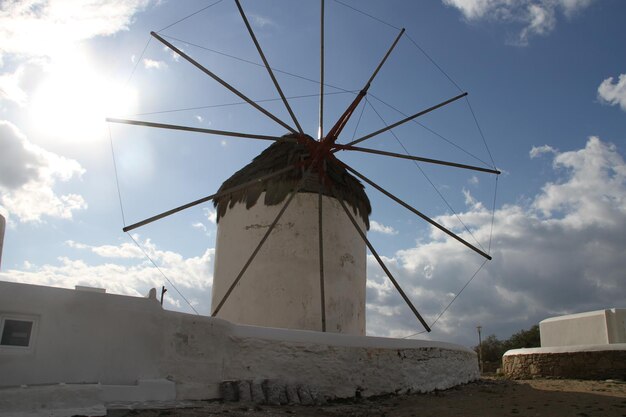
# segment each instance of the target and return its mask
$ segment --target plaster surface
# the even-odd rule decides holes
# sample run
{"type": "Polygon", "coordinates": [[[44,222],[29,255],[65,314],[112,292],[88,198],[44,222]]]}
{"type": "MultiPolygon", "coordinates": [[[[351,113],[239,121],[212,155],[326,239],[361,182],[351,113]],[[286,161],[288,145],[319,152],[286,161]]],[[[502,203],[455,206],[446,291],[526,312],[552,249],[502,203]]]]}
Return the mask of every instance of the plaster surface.
{"type": "Polygon", "coordinates": [[[36,318],[38,323],[33,346],[19,350],[0,349],[0,389],[22,385],[96,383],[114,387],[108,390],[108,401],[122,400],[134,392],[142,395],[142,401],[163,399],[163,392],[175,395],[164,379],[174,384],[176,400],[220,398],[219,385],[224,380],[253,380],[278,379],[293,383],[304,383],[328,398],[353,396],[358,391],[365,396],[410,390],[423,392],[447,388],[479,378],[476,354],[469,349],[452,344],[419,340],[394,339],[237,325],[221,319],[187,314],[163,310],[155,298],[140,298],[4,282],[0,282],[0,315],[17,314],[36,318]],[[145,380],[158,380],[154,390],[131,389],[145,380]]]}
{"type": "Polygon", "coordinates": [[[540,322],[541,347],[568,346],[626,343],[626,309],[608,309],[549,318],[540,322]]]}
{"type": "MultiPolygon", "coordinates": [[[[319,259],[318,195],[313,193],[298,193],[217,315],[234,323],[295,329],[322,330],[320,270],[319,259]]],[[[323,224],[326,330],[332,332],[365,335],[366,250],[366,245],[336,199],[323,195],[323,224]]],[[[243,202],[228,208],[218,224],[212,304],[214,310],[274,220],[283,205],[269,206],[259,203],[248,209],[243,202]]],[[[354,215],[360,229],[366,231],[365,225],[360,216],[354,215]]],[[[263,202],[265,192],[258,199],[263,202]]]]}

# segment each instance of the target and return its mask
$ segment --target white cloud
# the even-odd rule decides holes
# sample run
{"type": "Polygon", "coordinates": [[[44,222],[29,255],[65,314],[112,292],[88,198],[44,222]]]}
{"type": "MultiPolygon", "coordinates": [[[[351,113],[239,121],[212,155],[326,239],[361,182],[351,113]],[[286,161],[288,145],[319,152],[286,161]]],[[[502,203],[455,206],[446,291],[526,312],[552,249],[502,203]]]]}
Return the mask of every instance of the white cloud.
{"type": "Polygon", "coordinates": [[[204,231],[202,232],[207,232],[207,227],[201,222],[197,222],[192,224],[192,227],[204,231]]]}
{"type": "MultiPolygon", "coordinates": [[[[185,311],[191,310],[162,275],[133,243],[125,243],[118,245],[109,245],[95,246],[69,241],[68,245],[76,249],[89,251],[101,257],[101,261],[90,264],[82,260],[61,256],[56,264],[35,265],[29,262],[29,267],[22,270],[14,269],[0,273],[0,280],[68,288],[72,288],[77,285],[106,288],[109,293],[137,296],[146,296],[150,288],[160,288],[163,284],[168,290],[165,300],[171,305],[185,311]],[[127,265],[110,263],[111,259],[126,260],[127,265]]],[[[158,249],[150,240],[141,241],[137,235],[136,239],[164,273],[190,302],[202,313],[209,314],[210,292],[212,284],[214,249],[207,249],[202,255],[186,258],[175,252],[158,249]]]]}
{"type": "Polygon", "coordinates": [[[617,82],[613,83],[613,77],[609,77],[602,82],[598,88],[598,96],[601,101],[613,105],[617,105],[619,104],[622,110],[626,111],[626,74],[620,74],[617,82]]]}
{"type": "Polygon", "coordinates": [[[146,58],[145,57],[142,61],[145,69],[154,69],[158,70],[167,68],[167,64],[163,61],[159,61],[146,58]]]}
{"type": "MultiPolygon", "coordinates": [[[[481,324],[485,332],[504,337],[554,315],[620,306],[626,298],[625,278],[626,262],[623,253],[626,243],[626,164],[615,146],[591,136],[584,149],[565,152],[551,151],[554,155],[553,166],[560,177],[559,182],[547,183],[528,205],[507,205],[495,211],[491,250],[493,257],[436,325],[431,337],[471,344],[475,333],[475,326],[481,324]]],[[[454,240],[432,229],[431,240],[397,252],[388,266],[430,324],[461,289],[483,262],[481,258],[454,240]]],[[[378,315],[368,324],[370,330],[388,336],[412,334],[422,329],[398,295],[382,284],[378,267],[368,265],[368,312],[378,315]],[[379,311],[398,311],[399,316],[386,318],[381,317],[379,311]]],[[[475,203],[466,212],[458,214],[479,242],[489,248],[491,220],[489,209],[475,203]]],[[[475,241],[459,224],[454,216],[439,216],[437,221],[452,228],[468,241],[475,241]]]]}
{"type": "Polygon", "coordinates": [[[203,118],[203,117],[199,115],[195,115],[194,117],[198,122],[202,123],[204,119],[203,118]]]}
{"type": "Polygon", "coordinates": [[[388,235],[394,235],[398,234],[398,231],[393,228],[394,227],[388,226],[387,226],[374,220],[370,220],[370,231],[388,235]]]}
{"type": "Polygon", "coordinates": [[[14,54],[29,57],[35,57],[39,56],[48,57],[56,54],[64,45],[71,44],[98,36],[106,36],[127,29],[132,20],[132,16],[148,4],[148,0],[18,0],[4,3],[0,9],[0,42],[3,54],[14,54]]]}
{"type": "Polygon", "coordinates": [[[251,14],[249,15],[254,25],[260,28],[272,27],[276,27],[278,26],[273,20],[268,17],[263,16],[255,14],[251,14]]]}
{"type": "MultiPolygon", "coordinates": [[[[475,344],[476,326],[480,324],[486,334],[497,334],[501,339],[553,315],[619,306],[626,297],[625,279],[626,259],[623,254],[626,243],[626,164],[615,146],[591,136],[583,149],[563,152],[549,148],[558,181],[547,183],[527,205],[505,205],[495,211],[491,250],[492,258],[437,323],[428,337],[470,345],[475,344]]],[[[484,260],[455,240],[446,237],[433,229],[428,241],[423,240],[384,259],[389,268],[429,324],[454,299],[484,260]]],[[[108,288],[110,292],[144,296],[150,288],[168,284],[155,268],[130,244],[96,246],[83,243],[67,242],[73,249],[87,251],[100,257],[101,261],[92,264],[65,256],[53,265],[25,265],[23,269],[0,272],[0,279],[38,284],[71,287],[77,284],[108,288]]],[[[400,337],[420,331],[421,327],[373,258],[368,255],[367,306],[368,333],[384,336],[400,337]]],[[[204,254],[187,258],[178,253],[160,249],[148,239],[140,243],[166,274],[202,313],[207,314],[209,305],[214,249],[207,250],[204,254]]],[[[465,190],[468,209],[458,214],[477,240],[488,249],[492,226],[491,212],[465,190]]],[[[435,220],[451,228],[468,241],[475,242],[453,215],[442,215],[435,220]]],[[[170,288],[170,303],[184,309],[186,303],[170,288]]]]}
{"type": "Polygon", "coordinates": [[[21,222],[40,221],[42,216],[56,217],[69,219],[76,210],[85,209],[87,205],[82,196],[76,194],[56,195],[53,189],[57,181],[66,182],[76,177],[80,177],[85,171],[77,161],[60,156],[31,143],[13,124],[7,121],[0,121],[0,180],[0,189],[3,193],[0,197],[0,202],[9,213],[18,217],[21,222]]]}
{"type": "Polygon", "coordinates": [[[203,207],[203,212],[209,222],[215,225],[217,221],[217,211],[214,209],[209,208],[205,207],[204,209],[203,207]]]}
{"type": "Polygon", "coordinates": [[[540,146],[533,146],[529,153],[530,158],[533,159],[545,154],[551,153],[552,154],[556,154],[558,151],[552,147],[548,145],[544,145],[540,146]]]}
{"type": "Polygon", "coordinates": [[[472,176],[468,181],[468,183],[475,186],[479,185],[480,181],[478,177],[476,176],[472,176]]]}
{"type": "Polygon", "coordinates": [[[561,12],[569,18],[588,7],[595,0],[442,0],[445,5],[457,8],[468,21],[488,20],[519,25],[523,26],[513,43],[522,46],[527,45],[530,38],[537,35],[547,35],[556,28],[557,12],[561,12]]]}
{"type": "Polygon", "coordinates": [[[23,67],[19,67],[14,73],[7,73],[0,75],[0,97],[13,102],[21,106],[25,105],[27,101],[27,93],[21,88],[20,84],[23,72],[23,67]]]}

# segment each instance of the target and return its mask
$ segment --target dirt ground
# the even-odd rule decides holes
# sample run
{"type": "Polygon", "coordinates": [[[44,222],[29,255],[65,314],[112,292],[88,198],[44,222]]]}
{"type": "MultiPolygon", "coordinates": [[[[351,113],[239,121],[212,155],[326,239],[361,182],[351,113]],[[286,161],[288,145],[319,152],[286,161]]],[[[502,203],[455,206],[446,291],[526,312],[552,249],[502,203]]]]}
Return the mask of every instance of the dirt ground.
{"type": "Polygon", "coordinates": [[[323,406],[246,406],[236,403],[225,404],[217,401],[195,403],[193,408],[149,410],[110,410],[106,417],[159,417],[163,416],[182,417],[226,416],[230,417],[249,416],[355,416],[417,416],[422,417],[479,416],[484,417],[499,416],[602,417],[626,417],[626,381],[609,380],[605,381],[590,381],[555,379],[543,379],[515,381],[492,377],[484,377],[479,381],[447,390],[424,394],[391,395],[372,398],[335,401],[323,406]]]}

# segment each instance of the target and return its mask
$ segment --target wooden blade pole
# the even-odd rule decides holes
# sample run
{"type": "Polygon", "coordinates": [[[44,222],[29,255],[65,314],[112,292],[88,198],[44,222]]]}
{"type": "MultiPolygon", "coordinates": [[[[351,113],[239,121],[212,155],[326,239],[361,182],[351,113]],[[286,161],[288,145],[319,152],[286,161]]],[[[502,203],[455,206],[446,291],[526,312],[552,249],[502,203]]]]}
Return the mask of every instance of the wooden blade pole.
{"type": "Polygon", "coordinates": [[[262,60],[268,72],[270,77],[276,88],[284,104],[297,128],[300,134],[305,134],[286,98],[267,60],[259,43],[247,18],[241,5],[239,0],[235,0],[237,6],[244,22],[262,60]]]}
{"type": "Polygon", "coordinates": [[[326,320],[325,297],[325,286],[324,263],[324,256],[323,233],[323,198],[321,186],[318,192],[318,227],[319,259],[320,281],[321,314],[322,330],[324,332],[326,332],[326,320]]]}
{"type": "Polygon", "coordinates": [[[353,225],[377,261],[396,289],[414,314],[427,331],[430,332],[430,328],[401,287],[384,263],[371,243],[365,234],[361,229],[345,204],[345,203],[333,190],[333,194],[340,204],[353,225]]]}
{"type": "Polygon", "coordinates": [[[397,36],[385,55],[376,68],[364,87],[331,129],[323,140],[326,144],[327,147],[333,146],[341,132],[347,123],[360,102],[366,94],[373,80],[384,64],[401,37],[405,31],[404,27],[397,36]]]}
{"type": "Polygon", "coordinates": [[[194,132],[226,136],[253,139],[277,141],[295,141],[295,139],[282,137],[252,134],[219,130],[200,128],[179,125],[167,124],[143,121],[135,120],[111,118],[106,118],[107,122],[122,124],[136,125],[141,126],[157,128],[175,130],[194,132]]]}
{"type": "Polygon", "coordinates": [[[245,101],[253,107],[288,130],[293,133],[298,133],[298,132],[268,111],[253,101],[238,90],[212,72],[203,66],[181,50],[166,40],[158,34],[151,31],[151,35],[196,67],[226,88],[245,101]]]}
{"type": "Polygon", "coordinates": [[[296,189],[294,189],[272,223],[271,224],[261,240],[233,282],[216,307],[211,316],[216,318],[216,316],[242,277],[266,241],[295,196],[304,184],[304,176],[296,189]]]}
{"type": "Polygon", "coordinates": [[[321,2],[320,27],[320,87],[319,110],[319,117],[318,140],[321,141],[324,136],[323,126],[324,106],[324,59],[325,55],[324,46],[324,36],[325,32],[324,25],[324,0],[320,0],[321,2]]]}
{"type": "Polygon", "coordinates": [[[156,215],[123,228],[124,233],[132,230],[181,211],[186,209],[222,196],[230,194],[244,189],[287,172],[296,168],[294,165],[263,176],[231,188],[194,201],[167,211],[156,215]]]}
{"type": "Polygon", "coordinates": [[[372,186],[382,193],[418,216],[446,234],[458,241],[480,255],[489,260],[493,259],[492,257],[443,226],[433,220],[408,204],[384,189],[343,162],[338,160],[337,162],[358,177],[372,186]]]}
{"type": "Polygon", "coordinates": [[[440,160],[414,156],[383,151],[367,148],[357,147],[345,145],[335,145],[335,149],[344,150],[362,152],[399,158],[418,161],[428,163],[441,165],[489,173],[500,175],[501,171],[492,169],[462,164],[440,160]]]}
{"type": "Polygon", "coordinates": [[[351,146],[356,144],[387,131],[414,119],[430,112],[453,102],[459,99],[468,95],[468,93],[466,92],[431,107],[399,121],[367,135],[348,143],[347,145],[351,146]]]}

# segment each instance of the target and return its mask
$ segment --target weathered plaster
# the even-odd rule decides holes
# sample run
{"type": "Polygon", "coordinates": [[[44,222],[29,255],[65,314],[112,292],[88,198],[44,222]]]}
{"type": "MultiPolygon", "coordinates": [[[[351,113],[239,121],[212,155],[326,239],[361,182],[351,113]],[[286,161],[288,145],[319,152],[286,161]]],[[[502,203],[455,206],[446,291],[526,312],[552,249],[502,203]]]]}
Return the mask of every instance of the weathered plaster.
{"type": "Polygon", "coordinates": [[[223,380],[244,379],[254,380],[277,379],[306,384],[328,397],[353,396],[358,389],[364,396],[393,392],[444,389],[479,378],[475,353],[469,349],[446,343],[417,340],[394,339],[236,325],[220,319],[162,310],[156,299],[132,297],[11,283],[0,282],[0,314],[21,314],[38,317],[37,340],[33,349],[17,353],[0,351],[0,387],[25,385],[71,383],[98,383],[118,386],[108,392],[112,396],[124,386],[133,387],[141,380],[168,380],[174,382],[177,400],[219,398],[219,385],[223,380]]]}
{"type": "MultiPolygon", "coordinates": [[[[298,193],[217,315],[234,323],[295,329],[322,330],[319,249],[318,195],[313,193],[298,193]]],[[[326,331],[365,335],[366,253],[365,244],[336,199],[323,195],[323,218],[326,331]]],[[[212,309],[214,310],[276,217],[283,204],[272,206],[257,204],[248,210],[243,202],[228,208],[218,225],[215,266],[212,294],[212,309]]],[[[354,216],[361,229],[366,229],[360,216],[354,216]]],[[[262,192],[260,202],[265,198],[262,192]]]]}

